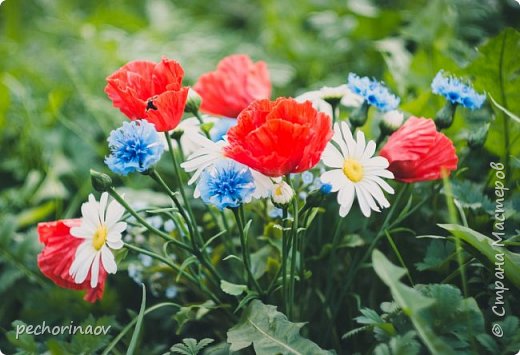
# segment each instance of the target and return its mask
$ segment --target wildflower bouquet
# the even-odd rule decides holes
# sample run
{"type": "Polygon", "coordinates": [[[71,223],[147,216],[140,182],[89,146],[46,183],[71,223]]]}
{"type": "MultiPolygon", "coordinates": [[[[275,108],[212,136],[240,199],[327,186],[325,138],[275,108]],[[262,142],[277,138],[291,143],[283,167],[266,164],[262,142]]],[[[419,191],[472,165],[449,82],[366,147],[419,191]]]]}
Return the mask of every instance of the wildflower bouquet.
{"type": "MultiPolygon", "coordinates": [[[[86,291],[85,300],[91,303],[102,299],[109,275],[123,268],[143,286],[143,304],[134,321],[106,348],[105,354],[119,346],[135,351],[144,316],[159,309],[175,315],[181,335],[189,322],[207,321],[201,342],[189,339],[170,348],[171,353],[196,353],[206,346],[208,353],[254,350],[258,354],[322,354],[346,352],[362,331],[374,331],[377,354],[467,353],[481,349],[506,349],[511,343],[498,343],[486,333],[481,311],[468,291],[467,262],[491,261],[486,237],[457,221],[465,220],[464,205],[455,197],[450,177],[463,169],[468,152],[457,150],[451,138],[443,133],[454,121],[456,110],[480,110],[487,96],[474,90],[469,83],[443,72],[432,78],[431,90],[447,100],[434,119],[399,108],[400,100],[384,83],[351,72],[343,85],[305,93],[299,96],[273,98],[268,66],[240,54],[224,58],[213,72],[202,74],[193,87],[184,86],[182,65],[165,57],[159,62],[131,61],[107,77],[105,92],[115,107],[130,120],[108,134],[107,172],[90,171],[95,193],[81,207],[81,218],[42,223],[37,228],[44,247],[37,259],[40,270],[60,287],[86,291]],[[139,198],[138,192],[121,187],[138,173],[155,182],[156,198],[139,198]],[[421,225],[402,224],[424,207],[423,222],[440,223],[441,236],[425,235],[418,239],[409,235],[420,235],[421,225]],[[452,270],[445,281],[425,282],[420,273],[410,272],[413,260],[421,271],[443,268],[452,270]],[[380,312],[369,308],[383,288],[391,290],[392,299],[385,299],[380,312]],[[152,305],[146,302],[148,293],[170,300],[152,305]],[[428,248],[425,259],[419,260],[415,251],[428,248]]],[[[518,255],[503,249],[511,259],[505,277],[518,288],[518,255]]],[[[483,145],[484,135],[476,145],[483,145]]]]}

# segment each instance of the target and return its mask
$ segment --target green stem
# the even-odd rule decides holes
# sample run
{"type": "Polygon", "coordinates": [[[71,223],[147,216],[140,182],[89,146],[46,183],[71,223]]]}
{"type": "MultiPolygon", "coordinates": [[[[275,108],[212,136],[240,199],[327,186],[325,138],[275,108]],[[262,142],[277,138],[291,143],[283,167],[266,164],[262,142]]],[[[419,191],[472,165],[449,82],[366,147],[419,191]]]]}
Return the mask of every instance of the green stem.
{"type": "Polygon", "coordinates": [[[408,268],[407,267],[394,241],[387,229],[384,232],[390,245],[392,248],[402,267],[406,270],[406,273],[411,285],[414,286],[414,283],[408,268]]]}
{"type": "MultiPolygon", "coordinates": [[[[181,273],[181,268],[177,265],[170,261],[166,258],[160,255],[148,250],[141,248],[135,246],[124,242],[124,246],[128,249],[132,250],[139,253],[147,255],[159,261],[160,261],[169,266],[173,269],[179,273],[181,273]]],[[[196,279],[195,279],[190,275],[184,272],[184,275],[189,281],[198,286],[198,283],[196,279]]]]}
{"type": "Polygon", "coordinates": [[[201,130],[208,139],[212,139],[211,138],[208,132],[205,131],[203,127],[204,123],[204,122],[201,115],[199,110],[195,110],[193,113],[199,122],[201,130]]]}
{"type": "Polygon", "coordinates": [[[243,206],[239,206],[238,208],[233,208],[232,210],[235,216],[239,233],[241,245],[242,253],[242,257],[245,270],[246,269],[248,285],[253,285],[259,294],[264,294],[251,271],[251,263],[247,241],[244,229],[243,210],[243,206]]]}
{"type": "Polygon", "coordinates": [[[194,251],[187,245],[173,238],[169,235],[157,229],[152,226],[143,218],[131,208],[125,200],[115,191],[112,186],[107,192],[117,201],[138,221],[148,230],[153,233],[172,243],[178,247],[191,253],[194,251]]]}
{"type": "Polygon", "coordinates": [[[290,280],[290,306],[288,314],[289,319],[293,319],[294,301],[295,280],[296,272],[296,256],[298,237],[298,213],[299,215],[298,206],[298,202],[296,198],[293,198],[293,210],[294,218],[291,232],[292,236],[292,247],[291,245],[292,251],[291,259],[290,280]]]}
{"type": "Polygon", "coordinates": [[[181,195],[189,217],[189,224],[191,223],[193,235],[192,234],[193,245],[199,247],[194,247],[193,252],[202,263],[209,271],[217,285],[219,285],[222,278],[214,266],[209,260],[205,250],[200,250],[204,244],[204,242],[197,227],[195,218],[185,191],[183,187],[181,174],[180,173],[180,167],[177,161],[170,136],[169,136],[168,132],[165,132],[166,139],[168,144],[170,154],[174,168],[178,189],[181,195]]]}

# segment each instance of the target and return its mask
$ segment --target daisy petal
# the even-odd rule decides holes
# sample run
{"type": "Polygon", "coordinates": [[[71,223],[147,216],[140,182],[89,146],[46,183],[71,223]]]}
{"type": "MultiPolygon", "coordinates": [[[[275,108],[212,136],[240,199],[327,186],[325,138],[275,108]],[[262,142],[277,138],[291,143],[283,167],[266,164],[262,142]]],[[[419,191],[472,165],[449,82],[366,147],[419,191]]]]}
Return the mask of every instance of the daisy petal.
{"type": "Polygon", "coordinates": [[[351,209],[354,200],[356,195],[355,190],[354,184],[350,183],[345,184],[342,189],[338,192],[337,200],[340,205],[340,209],[339,213],[341,217],[345,217],[351,209]]]}
{"type": "Polygon", "coordinates": [[[101,248],[101,259],[104,269],[110,274],[115,274],[117,271],[117,264],[116,264],[114,256],[110,249],[105,246],[101,248]]]}
{"type": "Polygon", "coordinates": [[[336,169],[325,172],[321,175],[320,179],[322,183],[329,184],[333,187],[331,191],[334,192],[338,191],[345,184],[347,179],[346,178],[343,173],[341,169],[336,169]]]}
{"type": "Polygon", "coordinates": [[[322,154],[321,158],[324,164],[329,167],[334,168],[340,168],[343,166],[344,160],[343,156],[341,154],[338,150],[333,144],[329,143],[326,147],[322,154]]]}
{"type": "Polygon", "coordinates": [[[99,252],[95,254],[95,257],[92,264],[91,273],[91,277],[90,284],[91,288],[95,288],[97,286],[99,277],[100,256],[101,252],[100,254],[99,252]]]}

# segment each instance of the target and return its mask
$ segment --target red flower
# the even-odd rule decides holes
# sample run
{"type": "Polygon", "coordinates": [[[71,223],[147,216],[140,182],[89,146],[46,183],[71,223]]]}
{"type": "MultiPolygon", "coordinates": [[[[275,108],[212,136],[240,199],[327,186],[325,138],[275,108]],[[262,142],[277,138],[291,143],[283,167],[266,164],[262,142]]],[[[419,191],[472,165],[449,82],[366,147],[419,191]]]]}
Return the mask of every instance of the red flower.
{"type": "Polygon", "coordinates": [[[216,115],[234,118],[254,100],[265,99],[270,98],[271,92],[271,84],[266,64],[261,61],[255,63],[246,55],[231,55],[221,60],[218,65],[216,71],[210,72],[205,74],[200,77],[194,88],[202,98],[201,111],[211,114],[216,115]]]}
{"type": "Polygon", "coordinates": [[[331,128],[331,120],[329,116],[315,110],[310,102],[299,103],[289,98],[280,98],[275,101],[263,100],[256,101],[239,114],[237,124],[228,131],[229,146],[225,148],[224,154],[229,157],[252,168],[268,176],[276,177],[308,170],[317,164],[326,145],[333,135],[331,128]]]}
{"type": "Polygon", "coordinates": [[[44,244],[44,248],[38,256],[38,266],[44,275],[53,281],[60,287],[77,290],[88,290],[84,298],[88,302],[94,302],[103,296],[107,274],[103,267],[100,265],[98,285],[94,288],[90,288],[90,273],[82,284],[76,284],[69,272],[70,267],[74,259],[77,247],[85,240],[73,237],[70,233],[70,228],[80,226],[82,220],[78,219],[69,219],[52,222],[40,223],[37,228],[40,241],[44,244]]]}
{"type": "Polygon", "coordinates": [[[394,173],[395,179],[406,183],[439,179],[443,170],[448,173],[457,168],[458,158],[452,142],[444,134],[437,132],[435,125],[433,120],[424,118],[410,117],[405,124],[392,134],[383,148],[380,152],[380,155],[386,158],[390,163],[388,170],[394,173]]]}
{"type": "Polygon", "coordinates": [[[189,88],[181,86],[184,72],[180,64],[176,61],[163,58],[160,63],[144,61],[134,61],[126,64],[108,77],[105,91],[116,107],[131,120],[144,119],[154,124],[158,131],[168,131],[174,129],[179,123],[183,115],[189,88]]]}

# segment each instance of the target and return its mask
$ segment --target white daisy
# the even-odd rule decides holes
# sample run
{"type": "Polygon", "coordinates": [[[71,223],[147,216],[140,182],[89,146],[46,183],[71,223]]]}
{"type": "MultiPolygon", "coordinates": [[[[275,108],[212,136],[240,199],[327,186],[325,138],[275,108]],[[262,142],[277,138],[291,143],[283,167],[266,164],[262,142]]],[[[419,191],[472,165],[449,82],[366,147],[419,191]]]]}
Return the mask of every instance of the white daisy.
{"type": "Polygon", "coordinates": [[[317,110],[325,113],[332,117],[332,106],[325,100],[332,99],[336,99],[340,100],[340,104],[347,107],[358,107],[362,104],[364,99],[350,90],[346,84],[335,87],[322,87],[320,90],[310,91],[296,97],[295,100],[299,102],[311,101],[313,107],[317,110]]]}
{"type": "Polygon", "coordinates": [[[365,142],[364,132],[358,131],[356,141],[353,137],[347,124],[343,122],[340,124],[336,123],[334,127],[334,134],[332,140],[326,147],[322,155],[322,160],[325,165],[333,169],[321,174],[321,181],[332,186],[332,192],[338,192],[337,200],[340,205],[339,215],[344,218],[349,212],[356,196],[361,210],[364,216],[369,217],[372,210],[380,212],[380,208],[386,208],[390,206],[389,201],[385,198],[382,189],[391,194],[395,193],[390,185],[381,178],[394,179],[393,173],[385,169],[389,166],[387,159],[379,156],[373,157],[377,146],[374,141],[365,142]]]}
{"type": "MultiPolygon", "coordinates": [[[[225,140],[221,140],[217,142],[214,142],[201,134],[194,134],[191,139],[200,147],[192,154],[191,154],[185,162],[181,163],[181,167],[187,172],[190,173],[194,172],[187,185],[190,185],[196,182],[204,170],[210,167],[219,161],[226,159],[230,159],[224,155],[224,149],[229,143],[225,140]]],[[[265,198],[270,196],[273,186],[273,179],[260,173],[250,168],[254,181],[256,187],[252,197],[256,199],[265,198]]],[[[195,187],[194,196],[196,198],[200,197],[200,191],[195,187]]]]}
{"type": "Polygon", "coordinates": [[[382,118],[381,123],[385,129],[387,129],[389,132],[393,132],[397,130],[403,123],[404,119],[404,115],[401,111],[397,110],[394,110],[384,113],[382,118]]]}
{"type": "Polygon", "coordinates": [[[80,244],[76,252],[74,260],[70,268],[69,273],[77,284],[83,283],[87,277],[90,270],[91,274],[91,288],[97,287],[98,282],[100,263],[109,275],[117,272],[117,265],[111,249],[119,249],[123,247],[122,234],[127,229],[127,223],[120,221],[125,210],[123,206],[114,200],[108,205],[108,193],[104,192],[98,202],[91,193],[87,202],[83,203],[81,208],[82,214],[81,225],[78,227],[71,228],[71,235],[77,238],[84,239],[84,242],[80,244]]]}
{"type": "Polygon", "coordinates": [[[275,204],[284,205],[288,204],[292,199],[294,196],[294,191],[289,184],[288,185],[285,181],[281,181],[273,185],[272,195],[272,199],[275,204]]]}

